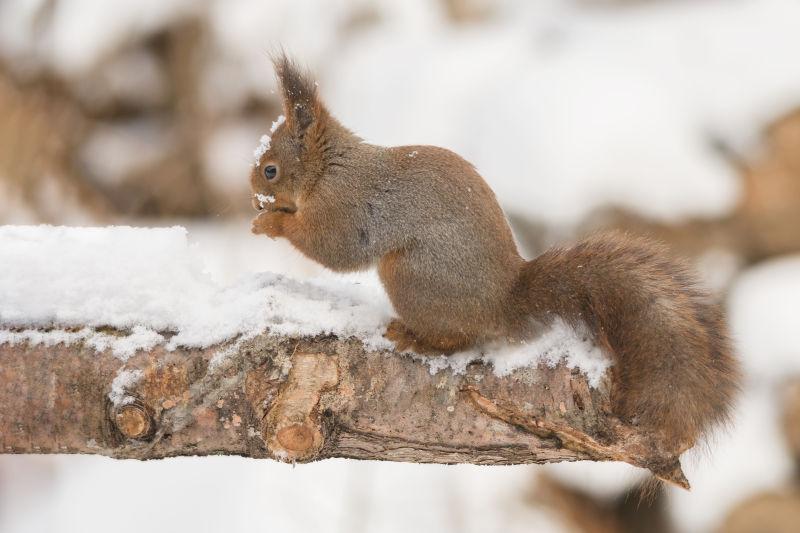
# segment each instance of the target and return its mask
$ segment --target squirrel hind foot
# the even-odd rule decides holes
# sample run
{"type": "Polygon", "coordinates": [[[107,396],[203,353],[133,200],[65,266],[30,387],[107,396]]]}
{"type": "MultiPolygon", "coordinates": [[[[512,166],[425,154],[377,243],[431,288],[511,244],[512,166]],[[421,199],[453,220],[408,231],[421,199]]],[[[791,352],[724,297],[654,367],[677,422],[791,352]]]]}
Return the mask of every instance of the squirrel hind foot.
{"type": "Polygon", "coordinates": [[[401,320],[397,319],[393,319],[387,326],[386,330],[383,336],[388,340],[394,343],[396,351],[401,352],[408,350],[415,342],[416,340],[401,320]]]}
{"type": "Polygon", "coordinates": [[[393,319],[387,326],[384,337],[395,344],[395,350],[399,352],[412,351],[421,355],[450,355],[460,350],[466,349],[473,343],[463,335],[442,336],[434,337],[422,337],[417,335],[410,329],[406,325],[401,319],[393,319]]]}

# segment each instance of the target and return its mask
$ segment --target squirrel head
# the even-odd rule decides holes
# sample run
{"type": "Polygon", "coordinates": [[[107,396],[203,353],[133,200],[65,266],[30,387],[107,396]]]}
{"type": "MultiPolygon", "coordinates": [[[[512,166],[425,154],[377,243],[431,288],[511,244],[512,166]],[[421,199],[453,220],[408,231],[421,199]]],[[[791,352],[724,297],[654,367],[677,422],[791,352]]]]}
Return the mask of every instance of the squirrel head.
{"type": "Polygon", "coordinates": [[[258,209],[265,207],[262,198],[269,198],[268,202],[275,203],[277,208],[293,211],[301,204],[318,179],[328,171],[336,154],[336,145],[355,137],[338,123],[329,113],[318,96],[317,85],[309,75],[282,53],[272,59],[278,82],[284,113],[272,126],[271,136],[265,135],[255,153],[257,159],[250,178],[254,198],[253,205],[258,209]]]}

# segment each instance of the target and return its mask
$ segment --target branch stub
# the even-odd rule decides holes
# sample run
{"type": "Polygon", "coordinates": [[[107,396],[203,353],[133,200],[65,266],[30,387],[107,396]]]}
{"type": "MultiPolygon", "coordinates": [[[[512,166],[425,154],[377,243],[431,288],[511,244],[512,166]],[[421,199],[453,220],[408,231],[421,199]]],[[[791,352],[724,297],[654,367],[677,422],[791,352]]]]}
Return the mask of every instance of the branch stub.
{"type": "Polygon", "coordinates": [[[115,425],[122,435],[129,439],[135,440],[139,440],[144,438],[151,433],[153,426],[151,418],[144,407],[136,404],[127,404],[117,409],[114,416],[114,421],[115,425]]]}

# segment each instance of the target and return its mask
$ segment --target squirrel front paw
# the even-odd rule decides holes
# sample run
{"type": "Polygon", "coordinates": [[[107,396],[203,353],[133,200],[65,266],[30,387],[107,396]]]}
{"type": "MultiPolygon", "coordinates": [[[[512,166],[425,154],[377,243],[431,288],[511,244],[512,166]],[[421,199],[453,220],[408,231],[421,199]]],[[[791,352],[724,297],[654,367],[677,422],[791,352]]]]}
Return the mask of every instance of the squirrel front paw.
{"type": "Polygon", "coordinates": [[[284,229],[286,217],[293,215],[284,211],[272,210],[268,211],[264,210],[252,221],[251,232],[254,234],[263,234],[273,239],[284,236],[284,229]]]}

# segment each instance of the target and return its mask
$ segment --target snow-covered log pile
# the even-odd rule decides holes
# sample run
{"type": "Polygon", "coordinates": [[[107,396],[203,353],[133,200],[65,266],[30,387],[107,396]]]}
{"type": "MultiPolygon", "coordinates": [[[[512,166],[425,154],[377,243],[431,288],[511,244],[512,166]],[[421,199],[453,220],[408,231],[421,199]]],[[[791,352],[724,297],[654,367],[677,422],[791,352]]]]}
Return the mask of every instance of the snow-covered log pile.
{"type": "Polygon", "coordinates": [[[609,414],[607,357],[575,332],[558,325],[532,343],[431,358],[393,352],[381,335],[392,309],[379,287],[330,280],[301,282],[270,274],[251,275],[228,287],[217,286],[203,270],[182,229],[10,227],[0,227],[0,449],[5,453],[89,453],[140,459],[182,455],[233,454],[301,462],[333,457],[421,462],[499,464],[588,460],[620,460],[649,469],[663,479],[688,487],[677,457],[653,438],[621,423],[609,414]]]}

